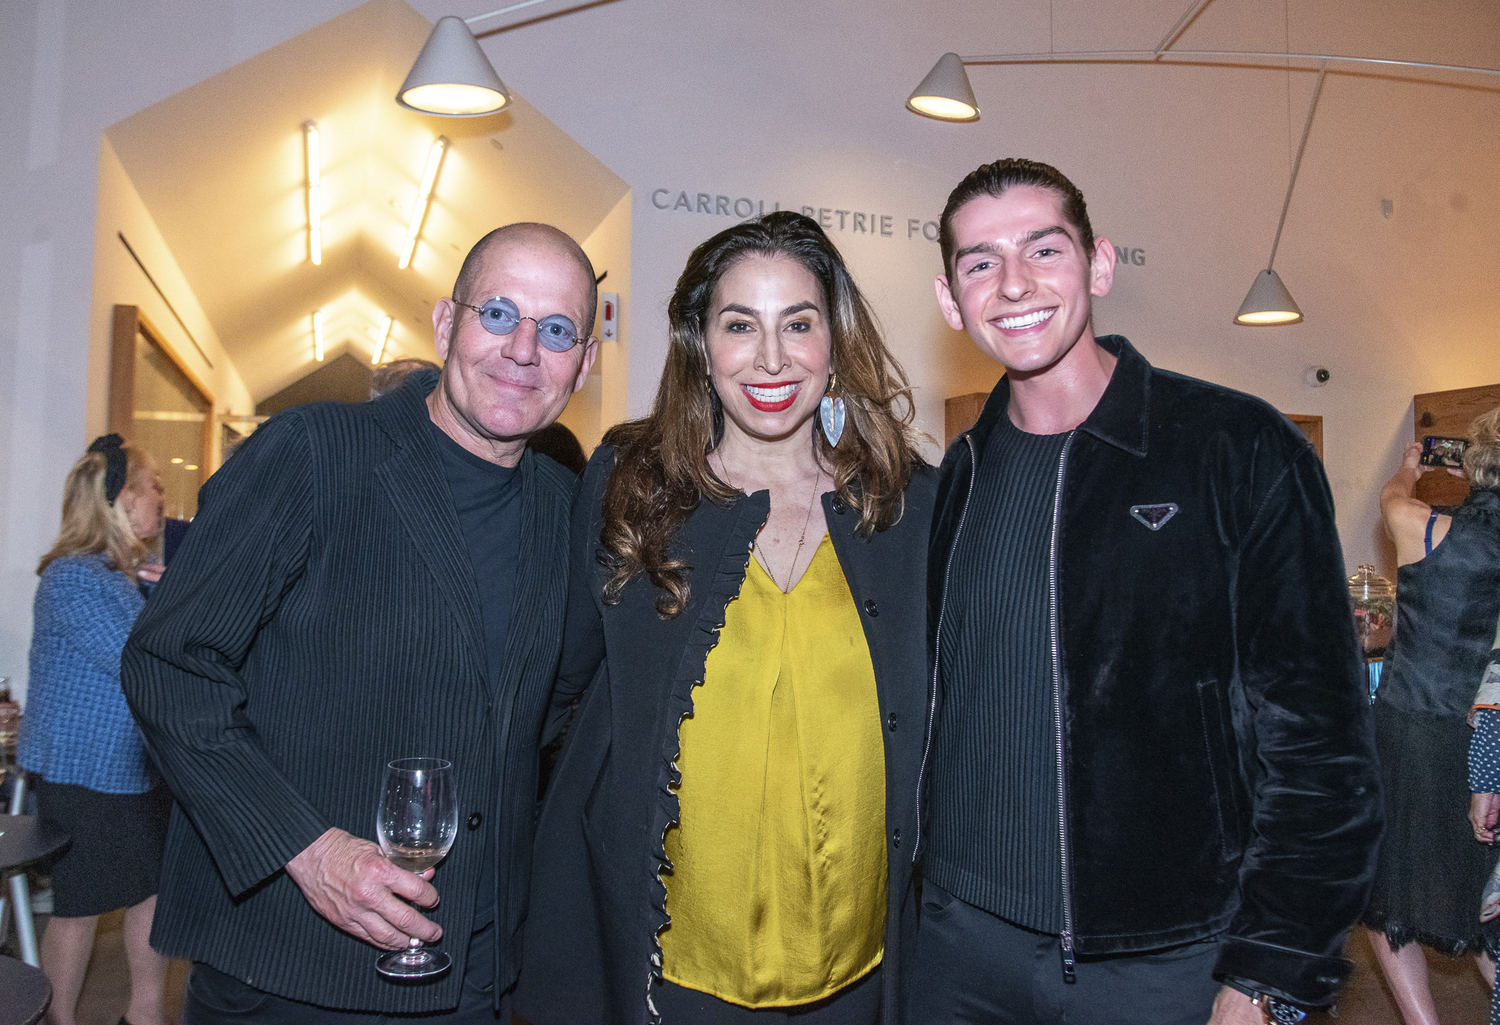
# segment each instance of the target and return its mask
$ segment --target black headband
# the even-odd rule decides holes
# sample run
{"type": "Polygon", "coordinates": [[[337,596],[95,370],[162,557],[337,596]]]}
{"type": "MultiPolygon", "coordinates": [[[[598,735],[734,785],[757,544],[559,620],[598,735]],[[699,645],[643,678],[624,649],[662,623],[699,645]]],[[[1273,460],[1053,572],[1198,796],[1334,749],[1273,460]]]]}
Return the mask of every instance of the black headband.
{"type": "Polygon", "coordinates": [[[122,447],[124,443],[123,437],[116,433],[110,433],[95,440],[89,447],[88,451],[92,453],[102,453],[106,459],[105,484],[105,494],[108,504],[113,506],[125,484],[127,476],[127,459],[122,447]]]}

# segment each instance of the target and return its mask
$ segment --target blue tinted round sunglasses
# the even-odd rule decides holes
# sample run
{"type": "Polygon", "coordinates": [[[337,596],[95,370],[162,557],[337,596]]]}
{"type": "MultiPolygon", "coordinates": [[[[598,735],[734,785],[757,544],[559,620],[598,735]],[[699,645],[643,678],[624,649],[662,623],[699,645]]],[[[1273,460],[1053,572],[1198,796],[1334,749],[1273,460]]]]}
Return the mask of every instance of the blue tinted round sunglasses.
{"type": "Polygon", "coordinates": [[[564,352],[573,347],[579,340],[578,330],[569,318],[561,314],[552,314],[539,319],[521,315],[515,302],[508,298],[496,296],[478,306],[454,300],[455,304],[475,311],[479,316],[480,324],[491,334],[503,336],[515,332],[522,320],[530,320],[535,324],[538,342],[549,351],[564,352]]]}

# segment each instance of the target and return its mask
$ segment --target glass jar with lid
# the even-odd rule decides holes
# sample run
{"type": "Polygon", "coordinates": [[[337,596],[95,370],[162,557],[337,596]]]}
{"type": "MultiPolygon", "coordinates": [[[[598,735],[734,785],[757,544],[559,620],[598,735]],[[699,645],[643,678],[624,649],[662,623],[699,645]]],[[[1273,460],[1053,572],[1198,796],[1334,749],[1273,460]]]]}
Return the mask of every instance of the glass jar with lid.
{"type": "Polygon", "coordinates": [[[1356,573],[1348,578],[1349,591],[1353,605],[1356,628],[1363,655],[1366,659],[1383,657],[1391,641],[1394,626],[1395,586],[1387,579],[1377,573],[1373,565],[1361,564],[1356,573]]]}

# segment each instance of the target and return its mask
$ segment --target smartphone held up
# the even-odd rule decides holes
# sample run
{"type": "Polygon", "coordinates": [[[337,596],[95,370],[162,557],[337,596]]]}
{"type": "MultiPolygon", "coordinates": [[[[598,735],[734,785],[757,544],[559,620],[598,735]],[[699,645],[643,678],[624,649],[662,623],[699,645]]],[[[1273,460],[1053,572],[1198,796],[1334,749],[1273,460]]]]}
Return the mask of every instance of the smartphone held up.
{"type": "Polygon", "coordinates": [[[1463,465],[1463,455],[1469,443],[1467,439],[1428,435],[1422,439],[1422,450],[1419,461],[1422,465],[1455,469],[1461,469],[1463,465]]]}

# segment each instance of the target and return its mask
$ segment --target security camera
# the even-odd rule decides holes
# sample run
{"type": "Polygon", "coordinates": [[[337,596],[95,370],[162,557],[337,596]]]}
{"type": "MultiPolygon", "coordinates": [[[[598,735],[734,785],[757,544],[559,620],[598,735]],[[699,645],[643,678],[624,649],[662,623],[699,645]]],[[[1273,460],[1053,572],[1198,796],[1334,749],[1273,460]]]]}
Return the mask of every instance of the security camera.
{"type": "Polygon", "coordinates": [[[1327,384],[1331,378],[1331,373],[1325,366],[1311,366],[1304,371],[1304,383],[1310,387],[1321,387],[1327,384]]]}

